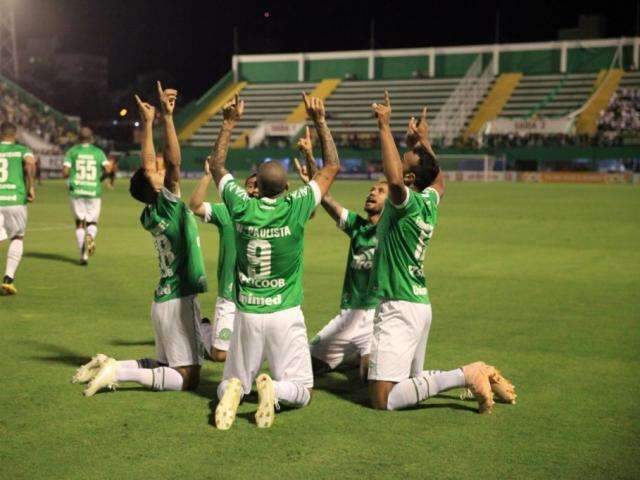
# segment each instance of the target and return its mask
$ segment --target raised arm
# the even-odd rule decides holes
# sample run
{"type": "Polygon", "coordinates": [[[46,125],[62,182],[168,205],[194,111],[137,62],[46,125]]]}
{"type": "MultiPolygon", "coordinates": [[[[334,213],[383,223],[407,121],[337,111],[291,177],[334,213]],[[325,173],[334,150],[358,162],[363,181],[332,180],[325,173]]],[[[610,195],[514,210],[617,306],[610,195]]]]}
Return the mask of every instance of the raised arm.
{"type": "Polygon", "coordinates": [[[315,97],[311,97],[303,93],[303,99],[307,113],[314,123],[321,144],[323,159],[323,167],[313,177],[320,189],[322,196],[325,196],[340,170],[340,162],[336,147],[330,131],[326,121],[324,104],[321,99],[315,97]]]}
{"type": "Polygon", "coordinates": [[[204,165],[204,176],[201,178],[191,196],[189,203],[189,207],[198,217],[204,218],[205,212],[204,204],[209,186],[211,184],[212,178],[209,167],[209,159],[207,158],[204,165]]]}
{"type": "Polygon", "coordinates": [[[244,101],[240,99],[238,94],[223,107],[223,122],[211,155],[208,158],[209,167],[214,181],[217,187],[220,181],[228,172],[226,168],[226,160],[231,136],[233,129],[242,116],[244,109],[244,101]]]}
{"type": "MultiPolygon", "coordinates": [[[[303,168],[295,157],[294,159],[294,165],[301,179],[306,184],[318,173],[317,164],[313,155],[312,144],[310,132],[307,126],[305,136],[300,138],[297,145],[300,151],[305,156],[306,164],[303,168]]],[[[335,221],[338,221],[343,211],[343,207],[331,197],[328,191],[322,198],[322,205],[325,210],[335,221]]]]}
{"type": "MultiPolygon", "coordinates": [[[[416,121],[414,117],[410,119],[407,132],[406,139],[407,146],[412,149],[420,148],[424,150],[434,163],[438,166],[437,158],[429,139],[429,128],[427,120],[427,107],[424,107],[420,118],[416,121]]],[[[445,191],[445,181],[441,169],[431,186],[437,191],[441,200],[444,195],[445,191]]]]}
{"type": "Polygon", "coordinates": [[[142,167],[154,190],[160,191],[164,183],[163,175],[158,172],[155,150],[153,142],[153,122],[155,115],[155,108],[149,104],[142,101],[138,95],[134,95],[138,106],[142,122],[141,153],[142,167]]]}
{"type": "Polygon", "coordinates": [[[372,103],[372,108],[377,119],[381,146],[383,170],[389,186],[389,196],[392,202],[396,205],[400,205],[405,201],[407,193],[404,181],[403,171],[401,159],[393,137],[390,125],[391,109],[389,93],[385,89],[385,102],[382,104],[372,103]]]}
{"type": "Polygon", "coordinates": [[[164,127],[164,133],[165,149],[164,153],[166,168],[167,169],[164,181],[165,187],[173,193],[178,193],[179,191],[181,160],[181,153],[177,135],[173,119],[173,113],[178,92],[174,89],[163,89],[159,80],[157,86],[162,112],[164,127]]]}

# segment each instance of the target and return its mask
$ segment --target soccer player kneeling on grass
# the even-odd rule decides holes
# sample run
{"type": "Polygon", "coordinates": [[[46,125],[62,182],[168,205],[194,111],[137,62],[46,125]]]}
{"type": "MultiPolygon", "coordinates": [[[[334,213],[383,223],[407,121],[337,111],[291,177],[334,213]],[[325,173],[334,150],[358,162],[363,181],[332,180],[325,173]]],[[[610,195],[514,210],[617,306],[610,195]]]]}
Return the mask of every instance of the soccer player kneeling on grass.
{"type": "MultiPolygon", "coordinates": [[[[210,359],[217,362],[224,362],[230,345],[236,309],[234,298],[235,284],[236,245],[235,240],[235,226],[224,203],[210,203],[205,201],[208,188],[212,181],[209,165],[209,159],[206,160],[204,174],[191,196],[190,205],[191,210],[205,222],[213,224],[218,228],[219,238],[219,248],[217,273],[218,291],[215,307],[213,326],[207,319],[203,319],[202,330],[204,345],[210,359]]],[[[256,174],[247,177],[245,188],[250,197],[257,197],[256,174]]]]}
{"type": "Polygon", "coordinates": [[[131,179],[130,192],[134,198],[146,204],[141,217],[142,226],[153,236],[159,260],[160,278],[151,312],[155,333],[157,360],[150,359],[118,361],[100,354],[79,369],[74,377],[74,382],[89,382],[84,395],[91,396],[101,389],[108,387],[113,388],[120,382],[132,381],[155,390],[193,390],[198,386],[202,353],[200,326],[200,313],[196,295],[206,291],[207,286],[195,217],[180,198],[180,151],[172,117],[177,91],[169,89],[165,90],[157,83],[163,112],[166,149],[165,155],[166,169],[157,163],[153,145],[152,126],[155,114],[155,108],[136,97],[143,121],[142,159],[143,167],[137,171],[131,179]]]}
{"type": "Polygon", "coordinates": [[[1,122],[0,127],[0,242],[9,238],[6,268],[0,287],[0,292],[4,295],[13,295],[18,292],[14,284],[15,274],[23,254],[23,243],[27,222],[27,202],[32,202],[35,198],[34,178],[35,170],[35,160],[31,151],[26,147],[16,143],[17,127],[9,122],[1,122]]]}
{"type": "Polygon", "coordinates": [[[211,171],[222,198],[236,227],[237,252],[236,271],[236,314],[233,334],[224,369],[223,380],[218,388],[219,401],[215,413],[215,423],[218,429],[230,429],[243,395],[248,394],[255,378],[260,403],[255,417],[258,428],[271,427],[275,417],[275,406],[281,403],[302,408],[310,402],[313,376],[305,323],[301,308],[304,231],[306,223],[339,172],[338,154],[326,122],[322,100],[303,95],[306,109],[314,123],[322,144],[324,166],[308,185],[287,194],[288,185],[286,172],[279,162],[262,163],[257,172],[258,198],[251,198],[226,170],[225,163],[232,130],[243,113],[244,105],[237,97],[223,108],[223,124],[210,160],[211,171]],[[274,379],[266,374],[257,375],[265,356],[274,379]]]}
{"type": "Polygon", "coordinates": [[[69,190],[72,211],[76,221],[76,237],[81,256],[80,264],[86,266],[89,258],[95,251],[95,242],[98,230],[98,224],[101,208],[101,184],[104,174],[108,174],[112,171],[113,165],[107,158],[101,149],[92,144],[93,140],[93,132],[87,127],[81,127],[79,134],[79,144],[69,149],[64,158],[62,176],[68,178],[69,190]]]}
{"type": "MultiPolygon", "coordinates": [[[[370,294],[368,288],[370,274],[377,244],[376,227],[388,194],[388,187],[385,180],[373,185],[365,201],[364,209],[367,215],[366,219],[359,215],[344,208],[327,193],[322,199],[322,205],[327,212],[350,238],[350,242],[341,298],[340,313],[324,326],[310,342],[313,369],[315,375],[323,374],[338,368],[359,368],[361,380],[365,381],[367,376],[374,315],[378,300],[370,294]]],[[[294,163],[302,180],[306,183],[315,175],[317,168],[313,155],[309,129],[297,145],[306,158],[306,170],[294,158],[294,163]]]]}
{"type": "Polygon", "coordinates": [[[372,105],[378,123],[384,170],[389,186],[389,197],[378,225],[378,248],[375,256],[370,286],[371,292],[381,300],[376,313],[369,365],[369,382],[370,398],[374,408],[396,410],[412,406],[439,393],[453,388],[466,387],[474,394],[479,404],[480,413],[491,412],[494,402],[493,394],[504,401],[515,404],[515,388],[493,367],[479,361],[451,371],[423,371],[425,352],[431,320],[431,309],[423,271],[424,255],[438,218],[438,204],[444,193],[444,180],[428,138],[428,129],[425,108],[419,121],[410,119],[406,142],[410,149],[401,159],[393,138],[390,125],[391,109],[389,95],[385,91],[385,103],[372,105]]]}

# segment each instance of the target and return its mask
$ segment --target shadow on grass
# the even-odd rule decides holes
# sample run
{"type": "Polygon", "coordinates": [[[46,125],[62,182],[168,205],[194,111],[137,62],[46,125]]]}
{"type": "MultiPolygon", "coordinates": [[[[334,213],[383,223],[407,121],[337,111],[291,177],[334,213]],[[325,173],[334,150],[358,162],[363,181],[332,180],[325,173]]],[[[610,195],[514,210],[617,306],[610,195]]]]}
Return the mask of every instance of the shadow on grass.
{"type": "Polygon", "coordinates": [[[49,343],[32,340],[24,341],[25,344],[31,345],[40,351],[39,354],[30,358],[43,362],[58,363],[78,367],[90,360],[91,356],[80,353],[61,346],[49,343]]]}
{"type": "Polygon", "coordinates": [[[115,346],[154,346],[156,342],[152,339],[148,340],[136,340],[132,341],[120,339],[113,339],[110,343],[110,345],[115,346]]]}
{"type": "Polygon", "coordinates": [[[68,256],[54,253],[36,252],[25,252],[24,257],[30,258],[34,258],[44,260],[57,261],[66,263],[70,263],[75,265],[79,265],[79,261],[77,259],[69,257],[68,256]]]}

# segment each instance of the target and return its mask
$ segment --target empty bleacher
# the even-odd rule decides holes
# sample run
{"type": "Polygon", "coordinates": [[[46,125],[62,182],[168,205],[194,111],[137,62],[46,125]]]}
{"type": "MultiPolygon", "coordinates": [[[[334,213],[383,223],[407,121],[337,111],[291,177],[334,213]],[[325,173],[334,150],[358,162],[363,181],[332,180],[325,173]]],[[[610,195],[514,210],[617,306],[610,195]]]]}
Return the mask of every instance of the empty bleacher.
{"type": "Polygon", "coordinates": [[[618,85],[619,89],[640,89],[640,71],[630,71],[624,73],[618,85]]]}
{"type": "Polygon", "coordinates": [[[597,73],[578,74],[528,75],[523,76],[501,113],[501,116],[510,117],[525,117],[533,113],[543,117],[556,117],[563,116],[580,108],[586,101],[593,91],[597,73]]]}
{"type": "Polygon", "coordinates": [[[335,134],[368,133],[377,133],[377,126],[371,112],[371,103],[384,101],[384,88],[389,90],[393,111],[391,124],[394,131],[404,132],[409,118],[413,116],[419,116],[423,106],[428,106],[428,118],[432,120],[458,84],[460,78],[447,78],[443,79],[386,80],[368,81],[343,81],[325,102],[327,111],[330,116],[330,123],[332,130],[335,134]]]}
{"type": "MultiPolygon", "coordinates": [[[[311,92],[315,86],[315,83],[266,83],[264,84],[249,84],[239,93],[245,102],[245,112],[232,136],[232,142],[242,135],[256,128],[261,121],[284,121],[291,112],[301,101],[301,91],[311,92]]],[[[222,122],[222,114],[219,112],[207,120],[193,135],[187,143],[192,146],[209,147],[214,143],[222,122]]]]}

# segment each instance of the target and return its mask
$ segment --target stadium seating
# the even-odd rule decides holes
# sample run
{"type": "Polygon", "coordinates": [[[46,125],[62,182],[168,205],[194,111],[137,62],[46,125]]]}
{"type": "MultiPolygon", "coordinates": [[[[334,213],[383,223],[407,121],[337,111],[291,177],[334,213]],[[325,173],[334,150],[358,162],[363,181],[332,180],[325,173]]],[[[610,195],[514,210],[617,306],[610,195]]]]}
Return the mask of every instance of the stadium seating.
{"type": "Polygon", "coordinates": [[[526,117],[533,114],[544,117],[557,117],[565,115],[580,108],[589,97],[594,88],[594,83],[597,77],[597,72],[580,74],[524,75],[505,106],[500,115],[507,117],[526,117]]]}
{"type": "Polygon", "coordinates": [[[640,89],[640,71],[628,71],[630,72],[625,72],[621,79],[619,83],[619,89],[627,89],[631,88],[636,89],[640,89]]]}
{"type": "Polygon", "coordinates": [[[460,80],[459,78],[445,78],[443,79],[387,80],[369,81],[346,81],[340,84],[334,93],[326,100],[326,108],[330,115],[333,132],[337,134],[358,133],[373,133],[377,132],[376,122],[372,120],[371,107],[372,102],[382,102],[384,89],[388,89],[391,97],[393,109],[392,124],[394,131],[405,129],[409,117],[420,115],[422,106],[428,106],[428,118],[432,120],[451,94],[460,80]]]}
{"type": "MultiPolygon", "coordinates": [[[[240,91],[241,95],[247,105],[246,112],[234,132],[232,142],[236,140],[239,136],[247,134],[252,130],[257,127],[260,122],[268,120],[279,121],[284,121],[287,117],[301,101],[301,91],[312,91],[316,83],[268,83],[264,84],[249,84],[240,91]]],[[[219,130],[222,120],[222,115],[218,113],[204,123],[186,143],[192,146],[203,147],[210,147],[214,142],[219,130]]]]}

